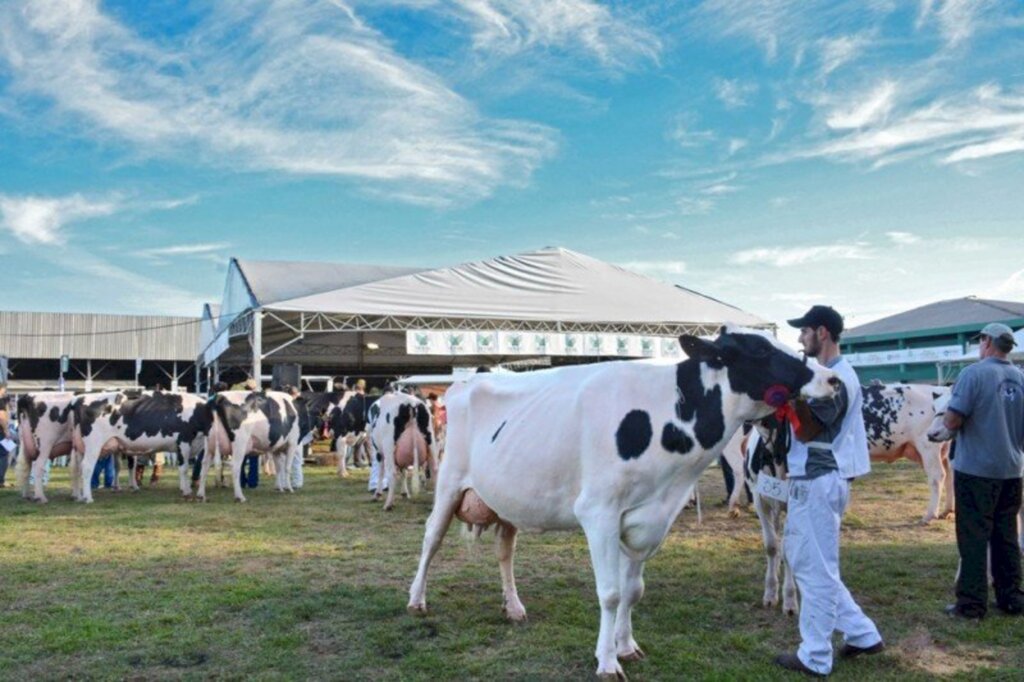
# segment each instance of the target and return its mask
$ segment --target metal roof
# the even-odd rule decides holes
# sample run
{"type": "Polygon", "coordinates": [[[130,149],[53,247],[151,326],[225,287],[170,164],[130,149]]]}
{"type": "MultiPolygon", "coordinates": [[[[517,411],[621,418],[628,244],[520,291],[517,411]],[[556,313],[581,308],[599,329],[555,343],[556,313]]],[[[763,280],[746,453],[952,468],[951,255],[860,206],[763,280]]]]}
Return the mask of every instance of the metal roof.
{"type": "Polygon", "coordinates": [[[355,286],[375,281],[421,272],[423,268],[344,263],[293,261],[279,261],[235,259],[241,273],[258,306],[320,293],[340,288],[355,286]]]}
{"type": "Polygon", "coordinates": [[[1004,322],[1011,320],[1024,319],[1024,303],[983,299],[971,297],[941,301],[923,306],[849,329],[843,335],[844,344],[860,337],[897,335],[956,327],[981,327],[990,322],[1004,322]]]}
{"type": "Polygon", "coordinates": [[[0,312],[0,354],[13,358],[36,359],[59,359],[61,355],[68,355],[73,359],[130,360],[140,358],[146,360],[176,360],[195,361],[200,331],[200,318],[145,315],[27,312],[0,312]]]}

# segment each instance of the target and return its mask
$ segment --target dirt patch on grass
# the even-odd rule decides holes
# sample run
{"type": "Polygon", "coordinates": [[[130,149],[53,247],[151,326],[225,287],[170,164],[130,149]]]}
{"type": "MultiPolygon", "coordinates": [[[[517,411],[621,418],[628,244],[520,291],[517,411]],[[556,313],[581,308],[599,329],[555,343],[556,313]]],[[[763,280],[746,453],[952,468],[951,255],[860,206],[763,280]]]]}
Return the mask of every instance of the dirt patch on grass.
{"type": "Polygon", "coordinates": [[[893,654],[904,666],[937,676],[950,676],[974,671],[979,672],[990,667],[992,660],[983,650],[974,649],[968,654],[941,646],[926,628],[917,628],[897,643],[892,649],[893,654]]]}

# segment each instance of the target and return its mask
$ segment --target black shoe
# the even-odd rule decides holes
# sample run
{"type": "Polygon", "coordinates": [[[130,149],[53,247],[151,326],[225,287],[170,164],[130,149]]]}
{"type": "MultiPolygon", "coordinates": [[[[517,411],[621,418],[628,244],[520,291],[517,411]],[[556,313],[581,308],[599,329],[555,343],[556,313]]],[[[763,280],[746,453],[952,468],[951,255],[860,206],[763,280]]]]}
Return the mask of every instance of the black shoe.
{"type": "Polygon", "coordinates": [[[826,675],[815,671],[807,667],[799,658],[795,653],[784,653],[779,655],[774,659],[774,663],[788,670],[798,672],[815,677],[826,677],[826,675]]]}
{"type": "Polygon", "coordinates": [[[874,655],[882,652],[885,649],[884,642],[880,641],[874,645],[867,647],[859,647],[849,644],[844,644],[839,651],[840,658],[850,659],[862,655],[874,655]]]}
{"type": "Polygon", "coordinates": [[[944,608],[944,613],[952,618],[956,618],[966,620],[980,620],[984,617],[984,613],[972,610],[965,610],[956,604],[950,604],[944,608]]]}
{"type": "Polygon", "coordinates": [[[1024,615],[1024,599],[1019,597],[1002,602],[996,602],[996,608],[1006,615],[1015,616],[1024,615]]]}

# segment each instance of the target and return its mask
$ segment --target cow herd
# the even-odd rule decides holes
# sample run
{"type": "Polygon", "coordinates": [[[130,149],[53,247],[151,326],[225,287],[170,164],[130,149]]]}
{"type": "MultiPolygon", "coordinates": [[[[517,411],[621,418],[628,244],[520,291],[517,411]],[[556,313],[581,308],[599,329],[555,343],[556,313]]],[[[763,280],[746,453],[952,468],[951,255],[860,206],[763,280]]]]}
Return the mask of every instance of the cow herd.
{"type": "Polygon", "coordinates": [[[388,395],[375,407],[365,395],[352,391],[296,396],[276,391],[221,391],[208,397],[193,394],[156,391],[114,391],[80,394],[50,392],[22,395],[17,403],[21,455],[16,470],[17,486],[25,498],[47,502],[44,486],[46,461],[69,455],[73,499],[87,503],[94,502],[90,482],[99,459],[106,455],[129,456],[160,452],[171,454],[179,471],[179,487],[183,496],[205,501],[207,497],[207,478],[212,464],[230,456],[235,501],[246,501],[241,484],[242,462],[247,455],[265,455],[274,461],[275,491],[293,492],[290,474],[312,429],[322,430],[332,438],[332,445],[344,461],[344,442],[368,437],[383,445],[377,449],[390,480],[398,480],[399,473],[411,468],[429,470],[437,460],[431,414],[423,402],[412,396],[388,395]],[[190,465],[201,458],[196,488],[193,494],[190,465]]]}
{"type": "MultiPolygon", "coordinates": [[[[235,500],[245,501],[240,482],[243,457],[254,452],[274,458],[277,490],[292,491],[288,473],[311,429],[329,435],[345,476],[344,449],[366,440],[383,471],[375,491],[378,498],[389,481],[385,510],[392,507],[399,484],[411,495],[429,478],[434,483],[434,499],[408,604],[410,612],[425,613],[428,569],[454,517],[480,531],[495,526],[504,612],[513,621],[527,617],[516,587],[513,564],[518,531],[582,528],[586,536],[596,584],[600,623],[595,651],[598,675],[624,678],[622,663],[645,657],[633,633],[632,610],[644,594],[644,563],[656,553],[705,469],[722,454],[738,474],[730,506],[735,511],[744,480],[753,491],[767,554],[764,605],[779,604],[783,502],[756,493],[760,474],[784,479],[789,426],[774,419],[778,397],[830,398],[843,385],[832,371],[796,354],[762,331],[726,326],[713,341],[688,335],[679,339],[687,358],[681,362],[619,361],[522,373],[484,373],[452,387],[447,394],[447,432],[443,460],[433,414],[423,401],[405,394],[387,394],[375,402],[353,391],[297,396],[275,391],[224,391],[210,397],[164,392],[25,395],[18,402],[21,445],[17,480],[24,495],[45,502],[42,480],[46,459],[71,455],[74,499],[91,503],[90,479],[99,457],[106,453],[137,454],[158,451],[175,453],[182,496],[193,495],[188,463],[203,456],[195,498],[206,499],[206,478],[212,461],[231,456],[235,500]],[[29,490],[29,467],[36,481],[33,495],[29,490]],[[742,425],[754,425],[745,436],[742,425]]],[[[948,446],[938,426],[949,389],[912,385],[865,386],[863,413],[874,461],[891,461],[903,457],[923,465],[932,493],[923,521],[945,517],[954,510],[948,446]]],[[[786,570],[780,596],[785,611],[796,613],[797,588],[786,570]]]]}

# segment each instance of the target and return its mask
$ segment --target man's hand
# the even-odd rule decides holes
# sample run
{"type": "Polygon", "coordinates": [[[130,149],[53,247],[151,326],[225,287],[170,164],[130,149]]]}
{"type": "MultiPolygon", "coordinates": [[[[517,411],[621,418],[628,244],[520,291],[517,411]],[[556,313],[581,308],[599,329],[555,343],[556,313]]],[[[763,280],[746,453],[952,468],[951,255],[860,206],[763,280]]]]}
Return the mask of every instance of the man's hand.
{"type": "Polygon", "coordinates": [[[944,414],[943,421],[945,428],[952,432],[953,431],[957,431],[963,426],[963,416],[953,410],[947,409],[944,414]]]}

